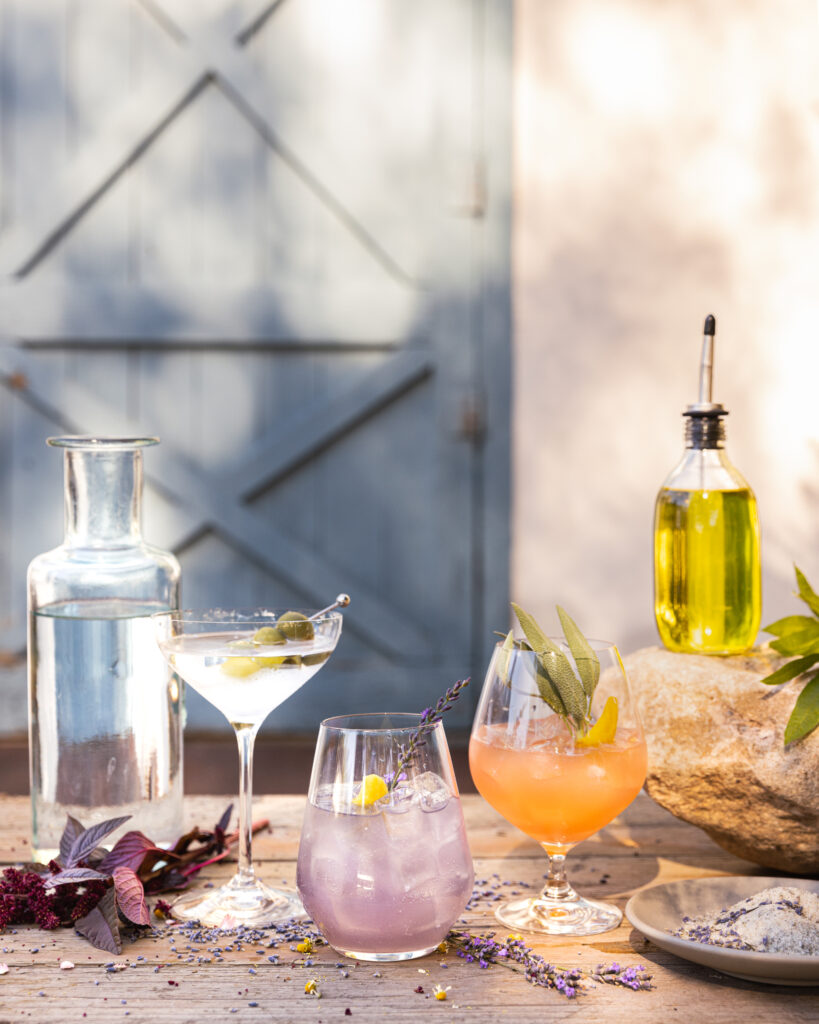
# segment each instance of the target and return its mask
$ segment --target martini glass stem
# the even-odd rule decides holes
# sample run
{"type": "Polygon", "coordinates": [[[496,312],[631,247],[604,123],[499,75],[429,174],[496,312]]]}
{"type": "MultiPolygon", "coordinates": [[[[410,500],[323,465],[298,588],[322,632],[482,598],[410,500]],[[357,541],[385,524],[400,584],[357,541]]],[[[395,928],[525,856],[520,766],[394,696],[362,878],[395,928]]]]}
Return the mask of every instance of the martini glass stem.
{"type": "Polygon", "coordinates": [[[253,754],[258,725],[236,725],[235,729],[239,748],[240,764],[239,825],[239,844],[237,882],[241,885],[254,883],[255,877],[252,860],[252,786],[253,754]]]}
{"type": "Polygon", "coordinates": [[[576,894],[568,882],[565,865],[566,858],[565,854],[551,853],[547,850],[549,869],[542,895],[550,899],[570,899],[575,898],[576,894]]]}

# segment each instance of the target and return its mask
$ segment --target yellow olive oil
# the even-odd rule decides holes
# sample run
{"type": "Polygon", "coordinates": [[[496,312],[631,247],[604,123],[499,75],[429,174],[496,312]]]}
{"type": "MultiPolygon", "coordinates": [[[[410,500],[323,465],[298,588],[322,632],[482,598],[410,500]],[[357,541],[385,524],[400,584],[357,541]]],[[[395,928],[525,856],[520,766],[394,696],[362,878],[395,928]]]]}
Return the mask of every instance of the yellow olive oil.
{"type": "Polygon", "coordinates": [[[655,513],[655,615],[662,642],[669,650],[688,653],[727,654],[742,653],[754,643],[761,620],[760,539],[756,500],[749,487],[732,490],[681,490],[663,487],[658,494],[655,513]]]}

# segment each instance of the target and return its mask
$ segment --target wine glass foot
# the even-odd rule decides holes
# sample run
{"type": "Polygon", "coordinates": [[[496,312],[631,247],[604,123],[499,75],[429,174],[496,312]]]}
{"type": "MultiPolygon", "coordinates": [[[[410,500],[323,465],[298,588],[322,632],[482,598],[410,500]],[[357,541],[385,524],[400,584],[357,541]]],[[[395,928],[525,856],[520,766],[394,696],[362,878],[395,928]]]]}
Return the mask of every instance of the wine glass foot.
{"type": "Polygon", "coordinates": [[[228,930],[241,926],[256,928],[264,928],[295,919],[304,919],[307,915],[296,892],[272,888],[255,879],[250,883],[240,883],[236,879],[219,888],[205,891],[199,890],[183,895],[172,904],[171,911],[174,918],[187,921],[194,920],[205,926],[228,930]]]}
{"type": "Polygon", "coordinates": [[[496,908],[495,917],[513,932],[528,931],[556,935],[587,935],[608,931],[618,927],[622,919],[622,912],[614,905],[581,897],[574,894],[574,898],[564,899],[551,899],[542,895],[503,903],[496,908]]]}

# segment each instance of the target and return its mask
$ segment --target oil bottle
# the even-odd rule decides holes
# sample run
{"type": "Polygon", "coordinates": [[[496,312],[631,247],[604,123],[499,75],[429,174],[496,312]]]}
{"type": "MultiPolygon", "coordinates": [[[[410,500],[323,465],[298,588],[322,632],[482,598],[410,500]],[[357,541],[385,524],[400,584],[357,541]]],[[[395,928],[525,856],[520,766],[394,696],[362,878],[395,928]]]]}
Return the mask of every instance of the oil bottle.
{"type": "Polygon", "coordinates": [[[661,641],[670,651],[723,655],[742,653],[753,645],[760,625],[761,608],[760,537],[756,499],[750,487],[728,458],[724,448],[726,408],[712,401],[712,388],[715,318],[710,314],[705,321],[699,385],[699,401],[685,408],[685,450],[682,458],[664,483],[656,499],[654,533],[655,615],[661,641]]]}

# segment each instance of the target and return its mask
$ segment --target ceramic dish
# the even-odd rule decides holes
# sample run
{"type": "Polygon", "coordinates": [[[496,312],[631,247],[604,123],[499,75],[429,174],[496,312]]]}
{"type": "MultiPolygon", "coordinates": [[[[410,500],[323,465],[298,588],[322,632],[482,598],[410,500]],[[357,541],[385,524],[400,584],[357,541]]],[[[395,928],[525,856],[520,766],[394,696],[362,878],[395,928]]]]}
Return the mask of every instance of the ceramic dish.
{"type": "Polygon", "coordinates": [[[684,916],[695,917],[709,915],[770,887],[779,886],[800,888],[819,894],[819,881],[803,878],[744,876],[729,876],[691,879],[659,885],[636,894],[627,903],[625,913],[630,923],[658,946],[684,959],[748,981],[787,985],[819,985],[819,956],[804,956],[749,952],[694,942],[676,937],[670,933],[680,927],[684,916]]]}

